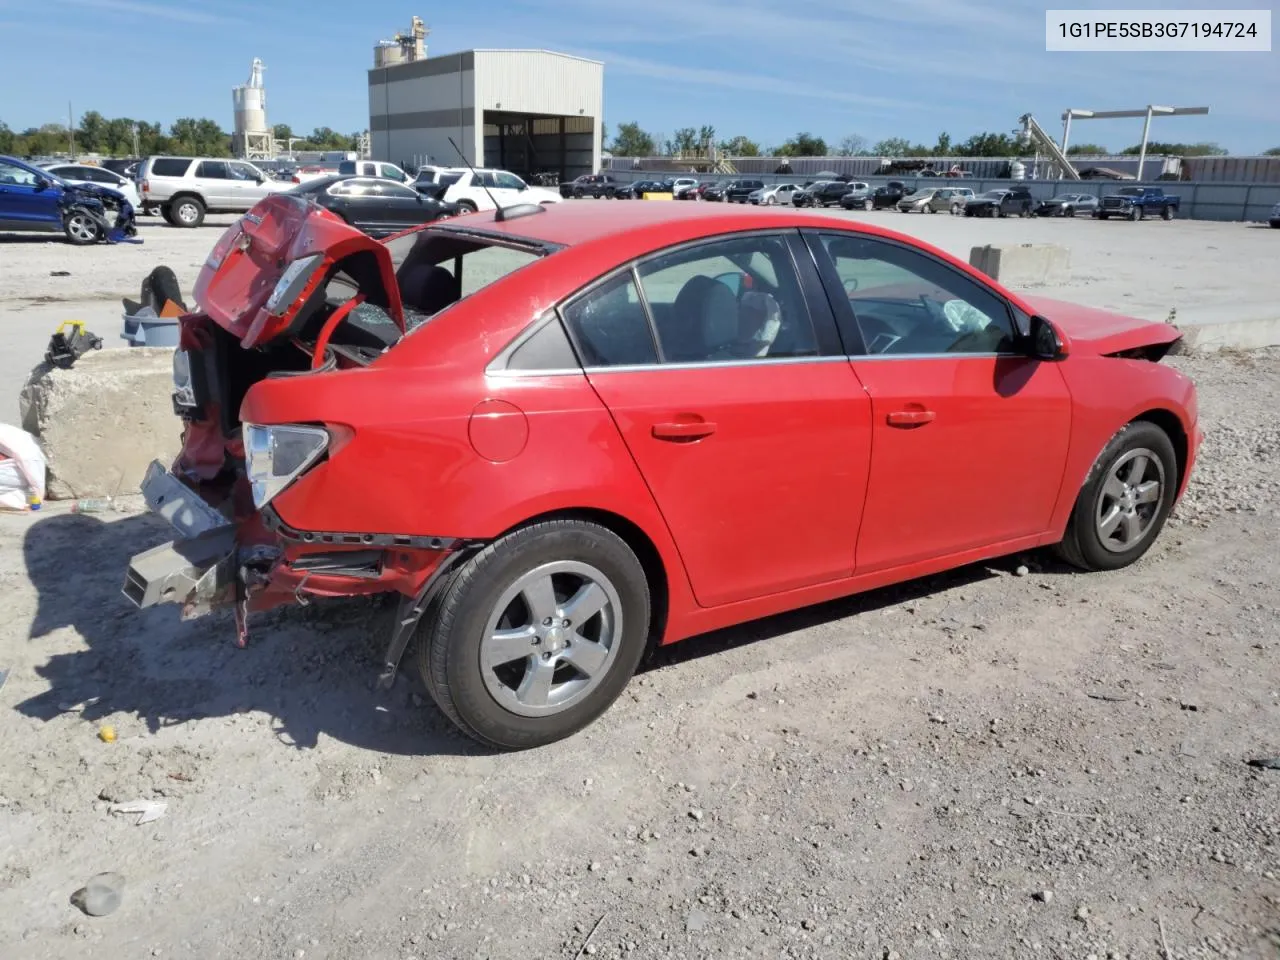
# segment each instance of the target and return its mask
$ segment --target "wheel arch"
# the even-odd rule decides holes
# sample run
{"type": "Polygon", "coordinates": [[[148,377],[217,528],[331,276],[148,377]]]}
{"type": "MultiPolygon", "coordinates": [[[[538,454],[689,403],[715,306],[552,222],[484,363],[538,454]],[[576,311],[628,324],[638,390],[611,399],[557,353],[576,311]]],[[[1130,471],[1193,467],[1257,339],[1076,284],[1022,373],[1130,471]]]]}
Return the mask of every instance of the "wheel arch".
{"type": "Polygon", "coordinates": [[[1189,439],[1185,428],[1180,418],[1172,410],[1157,407],[1148,410],[1132,418],[1129,423],[1148,422],[1162,429],[1170,439],[1176,455],[1178,472],[1176,489],[1181,490],[1186,476],[1189,452],[1189,439]]]}
{"type": "Polygon", "coordinates": [[[636,556],[644,571],[651,596],[651,613],[648,643],[651,648],[661,643],[666,632],[671,598],[669,575],[660,551],[651,537],[635,522],[615,512],[597,508],[574,507],[554,509],[527,518],[501,534],[506,536],[520,529],[551,520],[576,520],[593,523],[606,528],[623,540],[636,556]]]}

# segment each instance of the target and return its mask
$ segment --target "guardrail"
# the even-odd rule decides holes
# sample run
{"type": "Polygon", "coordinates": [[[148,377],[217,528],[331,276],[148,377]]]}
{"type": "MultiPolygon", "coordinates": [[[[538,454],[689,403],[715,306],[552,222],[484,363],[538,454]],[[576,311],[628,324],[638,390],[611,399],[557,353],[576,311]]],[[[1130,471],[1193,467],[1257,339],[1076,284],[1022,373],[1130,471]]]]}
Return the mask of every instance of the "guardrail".
{"type": "MultiPolygon", "coordinates": [[[[1027,187],[1035,199],[1046,199],[1058,193],[1076,193],[1102,196],[1113,193],[1121,187],[1148,186],[1162,188],[1166,193],[1181,198],[1177,216],[1182,219],[1221,221],[1262,222],[1267,220],[1274,205],[1280,202],[1280,184],[1264,183],[1245,184],[1183,181],[1153,181],[1149,182],[1098,180],[1073,181],[1043,180],[973,179],[898,176],[888,177],[867,176],[856,179],[875,187],[894,181],[904,183],[909,189],[926,188],[966,187],[977,193],[1014,186],[1027,187]]],[[[780,183],[803,183],[814,178],[792,175],[760,174],[749,177],[769,185],[780,183]]],[[[619,181],[654,180],[654,172],[610,171],[619,181]]],[[[697,179],[721,182],[745,178],[704,176],[697,179]]]]}

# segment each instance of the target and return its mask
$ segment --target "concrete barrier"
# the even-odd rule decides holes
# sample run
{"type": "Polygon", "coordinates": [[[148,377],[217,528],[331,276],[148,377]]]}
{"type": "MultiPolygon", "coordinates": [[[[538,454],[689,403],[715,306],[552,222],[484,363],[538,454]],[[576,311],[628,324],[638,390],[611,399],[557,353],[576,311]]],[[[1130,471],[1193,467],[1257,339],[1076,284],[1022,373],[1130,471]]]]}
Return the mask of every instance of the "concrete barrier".
{"type": "Polygon", "coordinates": [[[80,358],[69,370],[42,364],[34,369],[22,389],[19,400],[23,428],[37,437],[46,454],[49,471],[47,500],[113,496],[137,493],[151,460],[172,461],[181,447],[181,421],[174,413],[171,400],[173,388],[172,347],[137,347],[94,351],[80,358]]]}
{"type": "Polygon", "coordinates": [[[969,260],[970,265],[1007,286],[1027,286],[1063,283],[1071,279],[1069,248],[1055,244],[1020,244],[1016,245],[986,245],[972,247],[969,260]]]}

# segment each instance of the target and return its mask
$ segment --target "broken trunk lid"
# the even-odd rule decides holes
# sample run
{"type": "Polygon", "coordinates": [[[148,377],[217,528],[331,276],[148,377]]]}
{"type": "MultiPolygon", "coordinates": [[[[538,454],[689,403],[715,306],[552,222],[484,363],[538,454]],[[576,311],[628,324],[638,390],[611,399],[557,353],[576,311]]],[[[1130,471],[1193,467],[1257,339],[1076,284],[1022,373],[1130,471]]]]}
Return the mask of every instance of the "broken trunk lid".
{"type": "Polygon", "coordinates": [[[391,256],[386,246],[352,227],[303,197],[281,194],[264,199],[224,232],[203,266],[194,288],[195,301],[213,321],[237,337],[245,350],[264,344],[289,332],[295,316],[337,263],[353,258],[362,265],[356,281],[363,286],[380,285],[381,290],[365,290],[368,300],[385,302],[385,311],[402,331],[405,327],[391,256]]]}

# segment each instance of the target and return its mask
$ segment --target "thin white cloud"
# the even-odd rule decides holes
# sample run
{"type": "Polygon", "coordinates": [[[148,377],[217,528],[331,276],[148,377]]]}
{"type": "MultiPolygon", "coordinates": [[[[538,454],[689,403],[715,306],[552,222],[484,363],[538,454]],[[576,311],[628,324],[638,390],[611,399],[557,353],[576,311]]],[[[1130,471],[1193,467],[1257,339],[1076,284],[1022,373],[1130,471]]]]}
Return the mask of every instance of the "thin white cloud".
{"type": "Polygon", "coordinates": [[[143,2],[136,0],[58,0],[62,3],[110,12],[125,13],[182,23],[201,25],[223,24],[237,22],[237,20],[175,6],[143,2]]]}

